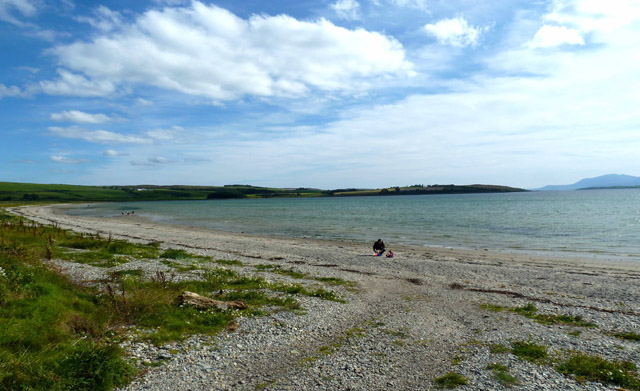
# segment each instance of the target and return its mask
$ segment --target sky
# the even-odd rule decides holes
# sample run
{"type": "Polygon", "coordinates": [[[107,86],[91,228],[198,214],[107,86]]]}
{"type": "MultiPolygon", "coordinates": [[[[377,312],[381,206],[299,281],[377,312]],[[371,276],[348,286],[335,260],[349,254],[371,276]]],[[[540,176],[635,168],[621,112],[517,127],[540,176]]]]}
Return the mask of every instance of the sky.
{"type": "Polygon", "coordinates": [[[173,184],[196,185],[250,184],[255,186],[334,188],[350,187],[373,188],[419,184],[494,184],[527,188],[573,183],[583,178],[613,173],[640,175],[640,0],[513,0],[506,1],[446,0],[247,0],[193,1],[171,0],[128,1],[122,0],[0,0],[0,181],[97,185],[173,184]]]}

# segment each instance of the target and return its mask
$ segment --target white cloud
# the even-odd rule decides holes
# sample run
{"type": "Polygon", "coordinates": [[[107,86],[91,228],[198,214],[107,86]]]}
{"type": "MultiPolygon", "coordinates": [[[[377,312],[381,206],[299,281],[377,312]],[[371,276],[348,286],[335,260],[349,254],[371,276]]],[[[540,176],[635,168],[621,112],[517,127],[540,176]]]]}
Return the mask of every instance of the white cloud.
{"type": "Polygon", "coordinates": [[[331,7],[336,13],[339,17],[345,19],[350,20],[354,20],[359,19],[359,12],[360,4],[355,0],[338,0],[337,2],[331,5],[331,7]]]}
{"type": "Polygon", "coordinates": [[[163,157],[151,157],[146,160],[140,161],[131,161],[130,164],[136,166],[153,166],[166,164],[174,162],[170,160],[163,157]]]}
{"type": "Polygon", "coordinates": [[[104,151],[102,154],[103,156],[112,157],[128,156],[130,154],[126,153],[120,152],[111,149],[104,151]]]}
{"type": "Polygon", "coordinates": [[[301,21],[285,15],[272,16],[258,15],[243,19],[222,8],[195,1],[187,8],[167,8],[147,11],[131,24],[123,24],[114,32],[95,36],[89,41],[57,46],[50,51],[67,70],[60,71],[60,80],[41,83],[43,91],[51,94],[104,95],[113,93],[117,86],[147,85],[221,101],[252,95],[267,97],[298,96],[312,89],[338,92],[360,90],[368,87],[379,78],[412,75],[412,64],[406,60],[403,47],[397,40],[378,33],[360,29],[350,30],[337,26],[326,20],[301,21]]]}
{"type": "Polygon", "coordinates": [[[41,81],[39,84],[40,90],[48,94],[57,95],[67,95],[88,97],[97,96],[104,96],[109,95],[115,92],[115,88],[114,83],[108,80],[90,80],[81,75],[64,70],[59,70],[59,79],[55,81],[41,81]]]}
{"type": "Polygon", "coordinates": [[[606,33],[611,32],[620,28],[625,28],[637,23],[640,15],[640,2],[633,0],[611,0],[607,1],[593,0],[555,0],[552,12],[545,16],[546,20],[573,27],[582,32],[606,33]]]}
{"type": "Polygon", "coordinates": [[[564,44],[575,45],[584,45],[585,43],[583,38],[578,30],[568,28],[564,26],[559,26],[543,25],[538,31],[528,45],[533,48],[543,48],[559,46],[564,44]]]}
{"type": "Polygon", "coordinates": [[[88,113],[76,110],[71,110],[69,111],[64,111],[60,113],[55,113],[51,114],[50,118],[55,121],[66,121],[80,123],[102,124],[112,120],[112,118],[104,114],[99,113],[95,114],[88,113]]]}
{"type": "Polygon", "coordinates": [[[88,23],[93,27],[103,32],[107,32],[112,30],[118,27],[122,24],[122,15],[118,12],[113,11],[106,7],[101,5],[96,9],[94,11],[94,17],[80,17],[76,18],[78,21],[88,23]]]}
{"type": "Polygon", "coordinates": [[[392,4],[396,5],[396,6],[412,8],[417,9],[424,11],[428,10],[427,4],[428,6],[428,0],[390,0],[392,4]]]}
{"type": "Polygon", "coordinates": [[[480,35],[483,29],[471,26],[470,27],[465,19],[458,17],[459,18],[445,19],[439,21],[434,24],[428,24],[424,26],[425,31],[433,36],[442,44],[450,45],[460,47],[468,46],[477,44],[480,35]]]}
{"type": "Polygon", "coordinates": [[[184,133],[184,128],[177,126],[175,126],[170,129],[158,129],[145,132],[147,136],[156,141],[159,142],[175,141],[180,135],[184,133]]]}
{"type": "Polygon", "coordinates": [[[0,98],[2,98],[6,96],[11,97],[15,97],[24,96],[25,94],[19,87],[13,86],[8,87],[3,84],[0,83],[0,98]]]}
{"type": "Polygon", "coordinates": [[[57,163],[70,164],[81,164],[87,162],[87,160],[85,159],[74,159],[63,156],[52,156],[51,155],[50,160],[57,163]]]}
{"type": "Polygon", "coordinates": [[[37,11],[34,1],[28,0],[0,0],[0,20],[16,25],[21,26],[25,25],[25,23],[21,22],[15,15],[16,12],[24,17],[31,17],[35,15],[37,11]]]}
{"type": "Polygon", "coordinates": [[[59,127],[49,127],[48,130],[57,136],[74,139],[79,139],[94,143],[109,144],[147,144],[152,143],[152,139],[132,135],[128,135],[104,130],[89,130],[74,126],[65,128],[59,127]]]}

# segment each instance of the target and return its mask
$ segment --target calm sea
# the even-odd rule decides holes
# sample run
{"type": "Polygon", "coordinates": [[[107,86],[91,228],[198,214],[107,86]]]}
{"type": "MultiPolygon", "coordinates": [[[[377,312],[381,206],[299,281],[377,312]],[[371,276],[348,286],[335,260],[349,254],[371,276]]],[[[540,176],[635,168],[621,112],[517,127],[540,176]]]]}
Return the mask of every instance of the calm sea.
{"type": "Polygon", "coordinates": [[[155,221],[232,231],[281,236],[349,240],[368,244],[381,237],[389,249],[398,244],[492,250],[640,261],[640,189],[634,190],[604,190],[494,194],[400,196],[378,197],[265,199],[112,203],[96,204],[71,210],[69,214],[97,216],[121,216],[123,212],[134,210],[136,215],[147,217],[155,221]]]}

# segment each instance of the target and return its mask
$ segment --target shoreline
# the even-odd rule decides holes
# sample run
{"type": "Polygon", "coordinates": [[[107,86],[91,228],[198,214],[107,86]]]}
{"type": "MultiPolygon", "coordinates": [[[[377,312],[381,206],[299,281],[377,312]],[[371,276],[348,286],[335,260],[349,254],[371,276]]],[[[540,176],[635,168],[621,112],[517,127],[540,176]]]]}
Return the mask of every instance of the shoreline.
{"type": "Polygon", "coordinates": [[[498,389],[502,387],[485,367],[492,362],[503,362],[521,382],[514,390],[554,389],[579,390],[613,390],[617,388],[596,383],[580,383],[548,366],[533,364],[510,353],[492,353],[491,345],[508,345],[514,341],[535,341],[559,352],[580,351],[614,360],[628,360],[640,367],[638,342],[621,340],[612,336],[612,332],[640,330],[640,266],[632,262],[548,257],[532,255],[410,246],[393,246],[396,259],[371,257],[370,244],[241,234],[157,223],[138,217],[95,218],[63,215],[56,205],[5,208],[35,221],[136,241],[159,241],[162,246],[180,248],[216,259],[238,259],[248,265],[271,264],[287,266],[315,276],[344,278],[357,284],[357,292],[339,291],[348,300],[346,304],[304,299],[305,314],[276,313],[259,318],[244,319],[235,333],[223,333],[211,346],[194,337],[170,348],[181,353],[171,355],[163,365],[150,369],[146,376],[127,387],[126,391],[176,389],[259,389],[277,390],[300,389],[320,390],[331,389],[379,390],[392,389],[431,389],[435,378],[453,370],[469,378],[469,385],[458,388],[463,390],[498,389]],[[544,314],[578,316],[598,327],[586,328],[559,324],[544,325],[510,311],[489,311],[487,305],[512,308],[532,303],[544,314]],[[336,341],[342,344],[323,354],[317,353],[336,341]]]}
{"type": "MultiPolygon", "coordinates": [[[[213,233],[223,236],[234,236],[252,238],[261,238],[285,241],[308,241],[330,247],[334,242],[344,246],[369,248],[375,239],[372,238],[371,243],[353,240],[299,237],[284,235],[272,235],[257,233],[227,231],[220,229],[165,222],[158,222],[142,216],[124,216],[102,217],[70,215],[62,212],[66,209],[71,209],[84,204],[53,204],[55,205],[32,206],[28,208],[39,208],[38,213],[32,214],[31,218],[60,222],[71,221],[86,221],[84,228],[90,231],[95,230],[90,227],[94,224],[102,224],[106,221],[111,222],[108,228],[119,228],[130,226],[127,221],[137,221],[133,225],[139,225],[143,224],[153,227],[172,227],[177,230],[185,230],[194,232],[213,233]],[[46,209],[39,210],[40,206],[46,209]],[[44,211],[44,217],[40,216],[44,211]]],[[[444,255],[448,253],[473,257],[476,254],[484,254],[499,259],[528,260],[546,263],[550,261],[559,264],[567,263],[585,266],[592,266],[617,267],[632,270],[640,270],[640,262],[636,259],[627,259],[623,256],[613,257],[605,257],[590,253],[551,251],[547,252],[512,249],[499,249],[456,247],[441,245],[394,244],[388,248],[405,250],[409,249],[413,252],[426,251],[444,255]]],[[[94,229],[104,234],[110,234],[104,229],[94,229]]],[[[68,226],[72,227],[76,223],[70,222],[68,226]]]]}

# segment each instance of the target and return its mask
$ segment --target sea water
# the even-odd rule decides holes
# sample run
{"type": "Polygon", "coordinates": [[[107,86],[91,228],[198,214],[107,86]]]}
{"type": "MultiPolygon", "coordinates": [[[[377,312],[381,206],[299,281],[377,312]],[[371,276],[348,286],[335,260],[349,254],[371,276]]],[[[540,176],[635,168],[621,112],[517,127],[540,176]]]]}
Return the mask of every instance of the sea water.
{"type": "Polygon", "coordinates": [[[164,201],[92,204],[88,207],[70,209],[69,214],[126,218],[126,213],[132,211],[137,215],[156,221],[237,232],[244,232],[264,235],[346,240],[369,244],[379,238],[384,240],[388,248],[401,244],[518,252],[635,261],[640,261],[640,189],[598,190],[450,195],[436,195],[361,197],[285,198],[191,201],[164,201]]]}

